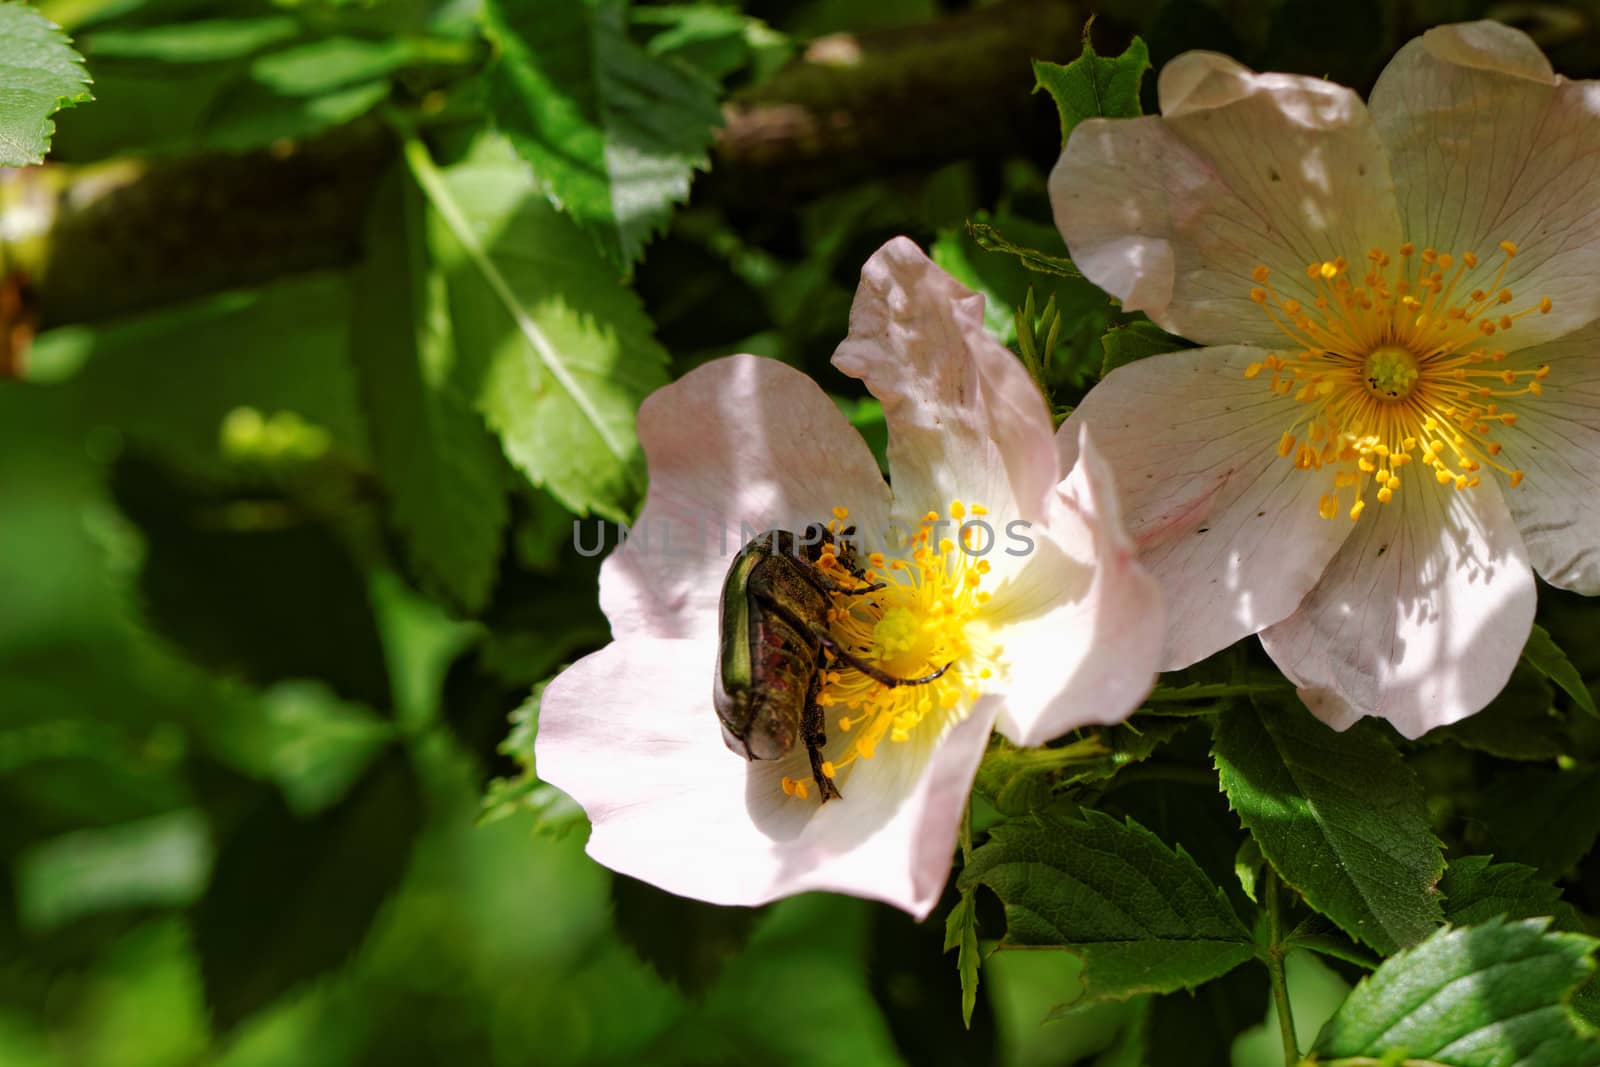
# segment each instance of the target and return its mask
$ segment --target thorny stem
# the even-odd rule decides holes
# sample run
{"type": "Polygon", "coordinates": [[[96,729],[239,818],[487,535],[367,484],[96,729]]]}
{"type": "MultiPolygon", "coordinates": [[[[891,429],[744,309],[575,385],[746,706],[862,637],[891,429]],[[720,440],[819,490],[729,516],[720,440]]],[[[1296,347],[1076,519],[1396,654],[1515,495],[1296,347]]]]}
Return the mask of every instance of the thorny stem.
{"type": "Polygon", "coordinates": [[[1289,998],[1284,961],[1283,936],[1279,884],[1276,872],[1268,865],[1266,873],[1265,891],[1268,916],[1268,945],[1263,959],[1269,972],[1274,1001],[1282,1039],[1286,1067],[1299,1063],[1299,1052],[1289,998]]]}

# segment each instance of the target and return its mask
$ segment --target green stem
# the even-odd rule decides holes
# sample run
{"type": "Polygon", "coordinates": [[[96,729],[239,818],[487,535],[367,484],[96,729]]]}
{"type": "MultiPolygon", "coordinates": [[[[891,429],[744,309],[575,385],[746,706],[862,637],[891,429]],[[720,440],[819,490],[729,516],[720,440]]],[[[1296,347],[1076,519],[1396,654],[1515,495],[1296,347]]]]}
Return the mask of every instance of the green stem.
{"type": "Polygon", "coordinates": [[[1004,754],[1006,758],[1033,768],[1049,769],[1065,767],[1080,763],[1093,762],[1110,754],[1110,750],[1098,734],[1059,747],[1047,748],[1030,748],[1008,747],[1004,754]]]}
{"type": "Polygon", "coordinates": [[[1285,970],[1281,906],[1278,877],[1269,864],[1266,873],[1265,892],[1267,900],[1269,941],[1264,961],[1269,972],[1275,1007],[1283,1043],[1285,1066],[1291,1067],[1299,1062],[1299,1051],[1289,997],[1285,970]]]}

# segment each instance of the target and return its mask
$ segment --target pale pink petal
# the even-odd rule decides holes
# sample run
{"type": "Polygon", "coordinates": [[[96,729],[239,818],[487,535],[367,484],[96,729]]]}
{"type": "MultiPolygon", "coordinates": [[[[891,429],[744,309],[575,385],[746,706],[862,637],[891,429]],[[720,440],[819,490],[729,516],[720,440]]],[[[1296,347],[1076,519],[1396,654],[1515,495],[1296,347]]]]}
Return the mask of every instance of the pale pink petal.
{"type": "Polygon", "coordinates": [[[930,508],[944,512],[953,500],[986,505],[996,515],[1042,520],[1049,491],[1059,479],[1052,442],[1052,421],[1040,390],[1014,355],[985,333],[982,296],[965,288],[930,260],[911,240],[901,237],[884,244],[865,265],[850,316],[850,331],[832,359],[840,370],[862,380],[883,405],[889,433],[888,458],[896,503],[913,521],[930,508]]]}
{"type": "Polygon", "coordinates": [[[1523,33],[1496,22],[1437,27],[1403,47],[1380,77],[1370,100],[1374,122],[1388,152],[1408,237],[1419,245],[1458,255],[1475,251],[1481,261],[1457,289],[1492,288],[1501,261],[1498,243],[1510,240],[1519,249],[1501,284],[1513,291],[1512,313],[1551,297],[1554,311],[1518,320],[1512,331],[1496,338],[1505,347],[1523,347],[1557,337],[1600,317],[1600,289],[1592,281],[1600,266],[1600,82],[1570,82],[1553,74],[1537,47],[1523,33]]]}
{"type": "Polygon", "coordinates": [[[1502,490],[1536,571],[1551,584],[1589,595],[1600,594],[1600,326],[1600,322],[1554,342],[1512,356],[1519,367],[1536,367],[1547,362],[1552,369],[1541,396],[1520,398],[1513,409],[1519,418],[1515,425],[1496,429],[1496,436],[1506,445],[1499,461],[1525,473],[1521,486],[1502,490]]]}
{"type": "Polygon", "coordinates": [[[1369,500],[1365,515],[1299,611],[1261,634],[1264,646],[1315,715],[1340,730],[1367,714],[1385,718],[1403,735],[1411,738],[1479,711],[1503,689],[1530,633],[1535,607],[1535,588],[1524,548],[1496,485],[1487,479],[1474,490],[1459,491],[1416,476],[1386,506],[1369,500]]]}
{"type": "Polygon", "coordinates": [[[781,761],[748,763],[725,748],[710,698],[717,650],[710,642],[635,638],[613,643],[563,672],[544,690],[536,745],[536,772],[582,804],[594,827],[587,849],[599,863],[677,894],[720,904],[754,905],[807,890],[829,890],[885,901],[923,919],[937,901],[950,869],[958,826],[994,717],[995,698],[984,698],[942,737],[928,729],[915,731],[910,742],[881,744],[873,760],[860,760],[840,772],[841,799],[826,802],[785,796],[779,783],[782,776],[809,777],[803,750],[781,761]]]}
{"type": "Polygon", "coordinates": [[[1329,521],[1318,515],[1318,499],[1331,490],[1332,473],[1302,472],[1276,453],[1278,442],[1303,406],[1271,391],[1265,378],[1245,379],[1245,368],[1262,357],[1260,350],[1235,346],[1193,350],[1147,358],[1117,369],[1092,390],[1056,435],[1064,467],[1077,459],[1079,427],[1087,427],[1114,476],[1128,530],[1139,549],[1141,563],[1162,589],[1166,604],[1167,641],[1162,670],[1185,667],[1290,614],[1317,580],[1353,524],[1343,516],[1329,521]]]}
{"type": "Polygon", "coordinates": [[[640,408],[638,430],[651,478],[645,504],[625,546],[611,555],[602,567],[599,599],[616,636],[700,637],[715,632],[721,584],[734,554],[758,533],[775,528],[801,530],[809,523],[829,521],[832,507],[845,506],[862,533],[887,525],[889,490],[869,449],[832,400],[804,373],[774,360],[742,355],[712,361],[651,394],[640,408]]]}
{"type": "Polygon", "coordinates": [[[1142,310],[1168,331],[1209,344],[1251,343],[1273,348],[1286,343],[1262,309],[1250,300],[1253,268],[1265,264],[1280,295],[1308,302],[1317,296],[1306,280],[1307,264],[1342,257],[1359,264],[1372,246],[1396,247],[1400,223],[1386,158],[1361,100],[1351,91],[1319,79],[1281,74],[1255,74],[1223,56],[1197,52],[1179,56],[1163,69],[1159,83],[1163,115],[1127,120],[1090,119],[1077,125],[1048,181],[1055,218],[1077,266],[1131,310],[1142,310]]]}
{"type": "Polygon", "coordinates": [[[1018,745],[1038,745],[1088,724],[1120,722],[1133,712],[1152,688],[1162,655],[1165,625],[1160,588],[1136,560],[1134,546],[1123,527],[1111,472],[1093,446],[1086,428],[1081,431],[1077,462],[1057,489],[1049,526],[1036,530],[1036,551],[1010,584],[997,591],[988,615],[1010,670],[996,728],[1018,745]]]}

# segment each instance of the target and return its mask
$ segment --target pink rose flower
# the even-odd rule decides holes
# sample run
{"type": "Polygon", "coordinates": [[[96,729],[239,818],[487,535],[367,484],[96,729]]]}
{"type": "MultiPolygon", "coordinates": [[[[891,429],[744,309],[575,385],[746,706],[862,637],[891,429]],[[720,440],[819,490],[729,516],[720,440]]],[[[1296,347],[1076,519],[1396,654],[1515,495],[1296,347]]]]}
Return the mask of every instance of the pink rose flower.
{"type": "Polygon", "coordinates": [[[921,918],[934,906],[945,880],[973,776],[994,727],[1018,744],[1037,744],[1084,725],[1120,721],[1150,690],[1164,630],[1158,592],[1132,556],[1105,466],[1085,435],[1071,469],[1060,465],[1047,404],[1016,358],[982,331],[982,303],[902,237],[887,244],[867,262],[835,367],[864,381],[885,409],[892,485],[833,401],[808,377],[778,361],[738,355],[704,365],[646,399],[638,418],[651,484],[632,539],[603,564],[600,596],[615,640],[555,678],[544,692],[536,748],[538,773],[581,803],[594,826],[587,850],[599,863],[673,892],[721,904],[756,904],[806,890],[831,890],[887,901],[921,918]],[[821,803],[803,744],[780,760],[749,762],[727,749],[712,701],[718,658],[720,593],[733,554],[758,531],[803,529],[812,522],[855,527],[864,567],[887,587],[868,596],[835,596],[831,636],[898,678],[945,671],[929,684],[888,688],[837,661],[828,664],[820,701],[826,716],[826,767],[843,796],[821,803]]]}
{"type": "Polygon", "coordinates": [[[1600,360],[1600,284],[1600,83],[1562,79],[1526,35],[1495,22],[1436,27],[1398,51],[1365,105],[1352,91],[1312,77],[1254,73],[1220,54],[1186,53],[1160,72],[1161,116],[1084,122],[1075,129],[1049,181],[1056,220],[1078,265],[1098,284],[1166,329],[1212,346],[1143,360],[1109,374],[1061,429],[1062,462],[1073,460],[1080,430],[1089,429],[1115,473],[1140,554],[1168,596],[1167,670],[1186,666],[1253,632],[1318,716],[1338,728],[1377,714],[1410,738],[1478,711],[1502,689],[1529,635],[1535,607],[1534,569],[1552,584],[1590,594],[1600,591],[1600,360]]]}

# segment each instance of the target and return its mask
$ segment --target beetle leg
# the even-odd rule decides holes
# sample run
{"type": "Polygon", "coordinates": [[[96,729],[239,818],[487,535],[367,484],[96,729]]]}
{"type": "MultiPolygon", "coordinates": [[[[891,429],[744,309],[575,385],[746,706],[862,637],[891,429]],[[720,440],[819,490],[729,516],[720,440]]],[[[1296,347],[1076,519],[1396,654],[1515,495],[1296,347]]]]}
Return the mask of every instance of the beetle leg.
{"type": "MultiPolygon", "coordinates": [[[[853,588],[846,587],[836,582],[828,576],[814,570],[808,576],[808,580],[825,592],[847,595],[860,595],[881,590],[887,587],[887,582],[878,582],[865,586],[853,588]]],[[[850,572],[859,579],[865,581],[864,573],[850,572]]]]}
{"type": "Polygon", "coordinates": [[[938,679],[947,671],[951,664],[946,664],[930,674],[916,678],[900,678],[887,673],[861,659],[828,638],[818,635],[822,645],[837,658],[849,666],[887,687],[928,684],[938,679]]]}
{"type": "Polygon", "coordinates": [[[842,794],[833,780],[823,772],[823,748],[826,743],[825,714],[818,701],[825,673],[819,670],[813,674],[807,697],[802,723],[802,736],[807,748],[814,780],[818,786],[820,801],[824,803],[831,798],[842,798],[842,794]]]}

